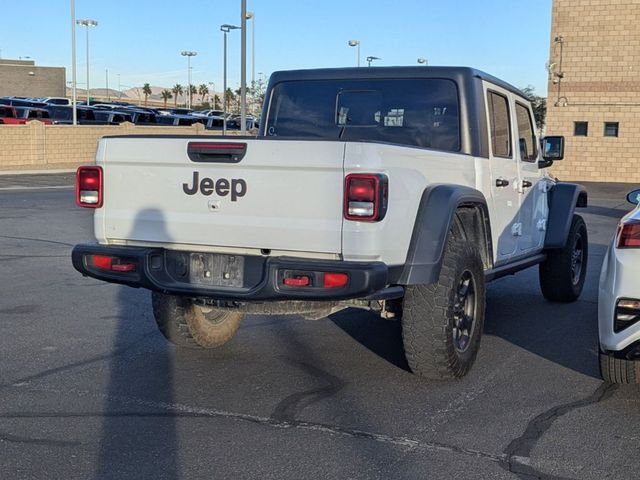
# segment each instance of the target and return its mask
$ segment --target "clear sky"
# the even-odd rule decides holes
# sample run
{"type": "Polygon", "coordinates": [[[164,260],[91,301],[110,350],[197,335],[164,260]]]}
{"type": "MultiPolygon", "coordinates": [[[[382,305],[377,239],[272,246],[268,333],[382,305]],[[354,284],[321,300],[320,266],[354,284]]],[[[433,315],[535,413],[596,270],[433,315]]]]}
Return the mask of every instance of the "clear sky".
{"type": "MultiPolygon", "coordinates": [[[[546,94],[546,63],[549,51],[551,0],[248,0],[248,9],[256,14],[256,76],[282,69],[355,66],[357,49],[347,46],[348,39],[360,40],[362,63],[368,55],[380,57],[379,66],[415,65],[418,57],[427,58],[430,65],[461,65],[479,68],[519,87],[533,85],[538,94],[546,94]]],[[[221,91],[223,39],[219,27],[223,23],[240,23],[240,0],[76,0],[76,18],[92,18],[100,23],[90,31],[91,88],[105,87],[105,69],[109,68],[110,88],[117,88],[119,73],[123,89],[148,82],[152,85],[170,87],[176,83],[187,84],[187,61],[179,55],[182,50],[193,50],[199,53],[192,60],[193,84],[214,82],[217,91],[221,91]]],[[[71,49],[70,0],[0,0],[4,19],[0,35],[0,52],[3,58],[31,57],[38,65],[67,67],[70,80],[71,49]]],[[[229,84],[236,89],[240,80],[240,32],[229,33],[229,84]]],[[[80,89],[85,81],[85,32],[78,29],[78,80],[80,89]]],[[[248,81],[251,77],[250,50],[248,60],[248,81]]],[[[251,25],[249,20],[248,42],[251,46],[251,25]]]]}

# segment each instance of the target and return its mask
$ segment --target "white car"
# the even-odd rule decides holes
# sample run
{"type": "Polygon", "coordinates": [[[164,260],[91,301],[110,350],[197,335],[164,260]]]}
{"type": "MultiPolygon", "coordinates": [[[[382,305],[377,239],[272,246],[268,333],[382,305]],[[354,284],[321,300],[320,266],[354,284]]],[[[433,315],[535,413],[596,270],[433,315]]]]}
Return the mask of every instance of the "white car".
{"type": "Polygon", "coordinates": [[[640,188],[629,193],[626,200],[635,205],[635,209],[622,218],[617,233],[610,246],[604,260],[599,285],[599,313],[600,368],[603,379],[613,383],[640,383],[640,210],[640,188]]]}

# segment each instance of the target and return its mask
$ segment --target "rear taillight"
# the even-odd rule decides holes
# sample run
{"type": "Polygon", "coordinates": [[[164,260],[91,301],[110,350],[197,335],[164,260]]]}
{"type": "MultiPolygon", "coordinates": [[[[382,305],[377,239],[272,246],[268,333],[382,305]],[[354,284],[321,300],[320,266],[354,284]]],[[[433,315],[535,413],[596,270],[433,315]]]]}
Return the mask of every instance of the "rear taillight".
{"type": "Polygon", "coordinates": [[[616,244],[617,248],[640,248],[640,221],[634,220],[623,223],[619,226],[616,244]]]}
{"type": "Polygon", "coordinates": [[[76,176],[76,204],[81,207],[88,208],[100,208],[103,203],[103,172],[101,167],[95,166],[82,166],[77,169],[76,176]]]}
{"type": "Polygon", "coordinates": [[[640,319],[640,301],[633,299],[619,299],[616,305],[614,323],[614,332],[617,333],[632,325],[636,324],[640,319]]]}
{"type": "Polygon", "coordinates": [[[349,174],[345,179],[344,204],[344,209],[343,214],[345,219],[350,220],[373,222],[382,220],[386,213],[388,197],[388,179],[386,175],[380,174],[349,174]]]}

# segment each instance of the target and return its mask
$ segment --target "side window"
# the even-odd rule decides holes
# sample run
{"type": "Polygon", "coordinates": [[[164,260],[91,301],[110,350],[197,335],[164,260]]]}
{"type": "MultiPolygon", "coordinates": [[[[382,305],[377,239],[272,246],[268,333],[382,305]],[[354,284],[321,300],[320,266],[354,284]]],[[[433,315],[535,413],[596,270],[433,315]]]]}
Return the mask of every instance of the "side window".
{"type": "Polygon", "coordinates": [[[489,91],[487,99],[490,121],[490,131],[493,156],[512,158],[511,133],[510,118],[508,102],[506,97],[497,93],[489,91]]]}
{"type": "Polygon", "coordinates": [[[535,162],[537,159],[537,149],[534,129],[529,109],[520,103],[516,103],[516,112],[518,132],[518,141],[521,160],[527,162],[535,162]]]}

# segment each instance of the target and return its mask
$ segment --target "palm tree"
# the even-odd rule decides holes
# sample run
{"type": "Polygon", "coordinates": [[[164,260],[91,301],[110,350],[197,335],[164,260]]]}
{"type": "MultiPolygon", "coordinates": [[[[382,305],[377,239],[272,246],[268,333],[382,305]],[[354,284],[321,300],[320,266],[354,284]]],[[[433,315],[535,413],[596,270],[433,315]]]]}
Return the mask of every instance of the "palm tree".
{"type": "Polygon", "coordinates": [[[152,91],[149,83],[145,83],[143,86],[142,93],[143,93],[145,98],[144,101],[146,107],[147,104],[147,100],[148,96],[152,94],[152,91]]]}
{"type": "Polygon", "coordinates": [[[169,90],[165,89],[161,92],[161,96],[164,102],[164,107],[166,110],[167,106],[167,101],[173,97],[172,92],[169,90]]]}
{"type": "Polygon", "coordinates": [[[180,84],[175,84],[171,91],[174,95],[174,107],[177,107],[178,96],[183,94],[184,90],[183,91],[183,86],[180,84]]]}
{"type": "Polygon", "coordinates": [[[197,93],[197,87],[196,89],[195,85],[189,85],[189,104],[192,105],[193,105],[193,95],[196,95],[197,93]]]}
{"type": "Polygon", "coordinates": [[[235,100],[235,95],[232,90],[231,88],[227,88],[226,92],[225,93],[227,109],[228,112],[230,106],[235,100]]]}
{"type": "Polygon", "coordinates": [[[198,93],[201,97],[201,103],[205,102],[204,101],[205,96],[209,94],[209,90],[206,84],[200,84],[198,88],[198,93]]]}
{"type": "Polygon", "coordinates": [[[213,102],[214,104],[213,108],[216,110],[220,110],[221,106],[221,101],[220,97],[216,94],[214,94],[213,102]]]}

